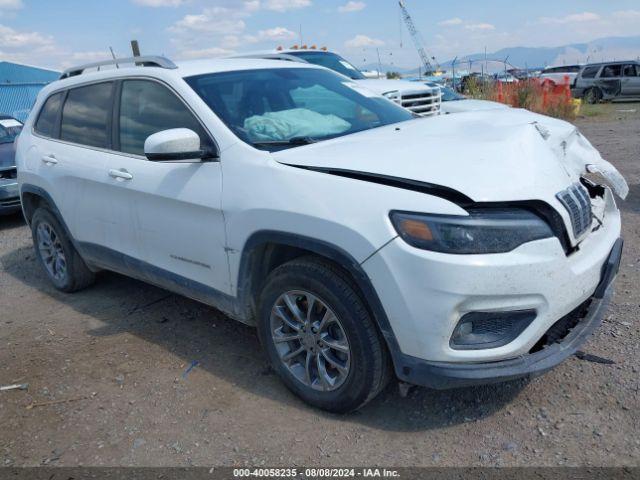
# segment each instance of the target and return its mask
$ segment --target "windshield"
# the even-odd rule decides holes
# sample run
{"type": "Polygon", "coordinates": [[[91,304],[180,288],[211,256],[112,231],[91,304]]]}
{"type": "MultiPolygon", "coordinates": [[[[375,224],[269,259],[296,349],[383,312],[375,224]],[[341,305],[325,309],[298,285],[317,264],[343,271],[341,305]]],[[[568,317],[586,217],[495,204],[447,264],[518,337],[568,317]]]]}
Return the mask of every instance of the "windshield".
{"type": "Polygon", "coordinates": [[[456,92],[456,91],[449,87],[445,86],[440,86],[441,91],[442,95],[442,101],[453,101],[464,100],[465,98],[464,96],[456,92]]]}
{"type": "Polygon", "coordinates": [[[184,79],[192,88],[236,135],[246,142],[259,148],[271,151],[341,136],[408,120],[414,118],[410,112],[328,70],[312,68],[278,68],[205,74],[184,79]]]}
{"type": "Polygon", "coordinates": [[[0,119],[0,143],[12,143],[19,134],[22,129],[23,125],[18,121],[14,119],[10,118],[0,119]]]}
{"type": "Polygon", "coordinates": [[[328,68],[344,75],[354,80],[362,80],[366,78],[358,69],[346,60],[338,55],[333,53],[320,51],[297,51],[292,52],[287,52],[287,54],[300,58],[312,64],[322,66],[328,68]]]}

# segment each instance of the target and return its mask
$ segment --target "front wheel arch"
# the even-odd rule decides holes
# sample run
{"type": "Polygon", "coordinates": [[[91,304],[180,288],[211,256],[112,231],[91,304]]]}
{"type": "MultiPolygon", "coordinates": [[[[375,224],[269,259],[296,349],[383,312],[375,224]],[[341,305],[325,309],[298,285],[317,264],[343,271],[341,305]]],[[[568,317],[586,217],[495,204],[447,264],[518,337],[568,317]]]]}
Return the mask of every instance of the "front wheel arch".
{"type": "Polygon", "coordinates": [[[585,91],[583,97],[585,101],[589,104],[597,104],[603,99],[603,95],[602,90],[598,87],[591,87],[585,91]]]}
{"type": "Polygon", "coordinates": [[[402,354],[399,345],[381,301],[370,279],[362,267],[353,256],[340,247],[324,241],[301,235],[278,231],[260,231],[253,234],[246,242],[242,253],[237,284],[238,307],[241,311],[240,315],[255,325],[256,313],[256,304],[255,300],[260,293],[264,281],[269,273],[283,262],[274,265],[269,269],[264,269],[262,262],[265,250],[269,245],[277,245],[294,250],[289,260],[306,255],[314,255],[332,263],[346,274],[365,302],[378,329],[385,341],[397,372],[400,367],[402,354]]]}

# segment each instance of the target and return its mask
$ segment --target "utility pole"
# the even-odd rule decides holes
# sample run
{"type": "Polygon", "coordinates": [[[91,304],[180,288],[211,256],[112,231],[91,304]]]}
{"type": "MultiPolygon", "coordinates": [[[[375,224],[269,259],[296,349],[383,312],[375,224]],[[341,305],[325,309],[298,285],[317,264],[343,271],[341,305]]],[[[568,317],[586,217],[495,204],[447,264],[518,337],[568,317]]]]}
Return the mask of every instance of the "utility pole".
{"type": "Polygon", "coordinates": [[[453,89],[456,90],[456,84],[455,69],[455,65],[457,60],[457,56],[453,59],[452,64],[452,81],[453,89]]]}
{"type": "Polygon", "coordinates": [[[487,54],[487,48],[485,45],[484,50],[484,72],[485,70],[488,74],[487,54]]]}

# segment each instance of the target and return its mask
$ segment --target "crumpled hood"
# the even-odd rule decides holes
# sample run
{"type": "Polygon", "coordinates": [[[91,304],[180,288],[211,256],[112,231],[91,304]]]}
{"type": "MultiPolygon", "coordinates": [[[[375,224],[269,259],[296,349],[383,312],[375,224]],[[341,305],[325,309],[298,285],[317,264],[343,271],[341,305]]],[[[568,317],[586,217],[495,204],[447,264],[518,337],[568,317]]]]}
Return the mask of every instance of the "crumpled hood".
{"type": "Polygon", "coordinates": [[[569,123],[519,109],[502,109],[418,119],[274,153],[274,158],[281,163],[298,166],[367,173],[424,182],[454,189],[477,202],[490,201],[544,200],[549,201],[588,171],[602,173],[616,194],[623,198],[628,194],[628,187],[624,179],[616,169],[602,158],[597,150],[569,123]]]}
{"type": "Polygon", "coordinates": [[[15,167],[15,145],[12,141],[11,143],[0,143],[0,170],[4,170],[8,168],[15,167]]]}
{"type": "Polygon", "coordinates": [[[388,92],[396,91],[400,91],[404,93],[413,92],[430,92],[434,90],[434,88],[425,85],[418,82],[410,82],[401,80],[385,79],[367,79],[365,80],[352,80],[356,83],[368,89],[373,92],[381,95],[388,92]]]}

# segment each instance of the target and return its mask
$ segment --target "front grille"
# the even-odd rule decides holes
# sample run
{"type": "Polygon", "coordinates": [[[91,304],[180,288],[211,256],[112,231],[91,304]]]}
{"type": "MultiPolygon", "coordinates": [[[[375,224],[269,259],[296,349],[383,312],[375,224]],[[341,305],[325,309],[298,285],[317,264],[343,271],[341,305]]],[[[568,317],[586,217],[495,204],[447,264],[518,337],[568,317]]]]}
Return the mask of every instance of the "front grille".
{"type": "Polygon", "coordinates": [[[5,200],[0,200],[0,207],[7,208],[20,206],[21,202],[19,197],[13,197],[15,198],[3,199],[5,200]]]}
{"type": "Polygon", "coordinates": [[[441,95],[438,88],[431,92],[410,93],[402,94],[400,102],[401,106],[411,111],[421,115],[434,115],[440,113],[441,95]]]}
{"type": "Polygon", "coordinates": [[[17,169],[15,168],[11,168],[4,170],[0,170],[0,179],[16,179],[17,177],[17,169]]]}
{"type": "Polygon", "coordinates": [[[575,239],[579,237],[591,226],[592,220],[592,215],[591,200],[588,192],[581,184],[577,183],[567,189],[555,195],[569,213],[575,239]]]}

